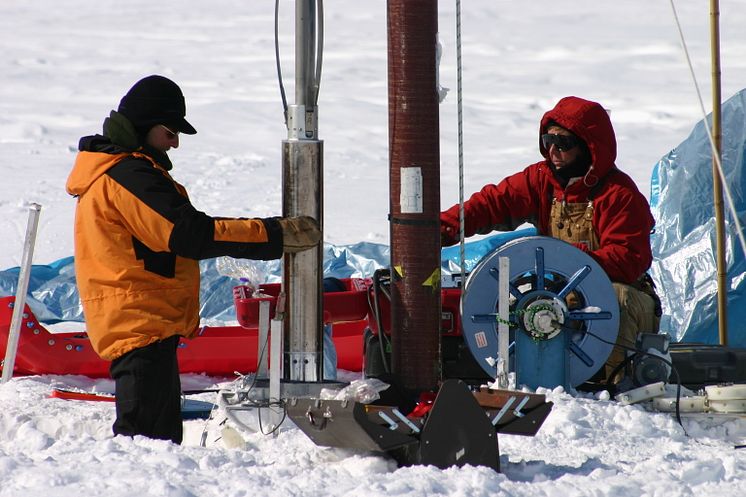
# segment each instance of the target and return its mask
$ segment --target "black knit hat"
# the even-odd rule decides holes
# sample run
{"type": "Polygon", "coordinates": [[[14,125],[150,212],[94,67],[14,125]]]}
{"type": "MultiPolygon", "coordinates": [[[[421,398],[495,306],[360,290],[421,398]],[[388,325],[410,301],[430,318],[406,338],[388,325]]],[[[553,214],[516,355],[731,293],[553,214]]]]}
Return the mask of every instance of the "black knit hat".
{"type": "Polygon", "coordinates": [[[194,127],[185,120],[186,109],[184,97],[178,85],[166,77],[155,75],[151,75],[140,80],[130,89],[120,102],[118,112],[126,116],[136,128],[146,130],[158,124],[163,124],[176,131],[191,135],[196,134],[194,127]]]}

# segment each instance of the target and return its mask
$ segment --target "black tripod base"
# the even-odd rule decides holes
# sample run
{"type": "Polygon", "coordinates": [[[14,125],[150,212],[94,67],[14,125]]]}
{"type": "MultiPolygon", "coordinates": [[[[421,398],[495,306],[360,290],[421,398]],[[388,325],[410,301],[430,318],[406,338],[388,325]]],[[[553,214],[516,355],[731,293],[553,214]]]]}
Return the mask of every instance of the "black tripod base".
{"type": "Polygon", "coordinates": [[[287,405],[288,415],[301,430],[318,445],[324,446],[382,452],[391,456],[401,465],[425,464],[444,468],[469,464],[490,467],[499,472],[499,453],[496,429],[465,383],[459,380],[447,380],[441,387],[431,409],[425,418],[408,419],[397,407],[361,404],[357,402],[313,399],[290,399],[287,405]]]}

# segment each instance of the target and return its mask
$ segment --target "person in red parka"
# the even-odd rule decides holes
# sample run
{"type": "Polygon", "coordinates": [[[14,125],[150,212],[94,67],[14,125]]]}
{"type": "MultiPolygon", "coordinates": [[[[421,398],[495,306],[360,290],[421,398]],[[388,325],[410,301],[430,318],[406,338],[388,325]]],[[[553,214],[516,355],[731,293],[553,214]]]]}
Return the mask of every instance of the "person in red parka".
{"type": "MultiPolygon", "coordinates": [[[[620,306],[620,328],[617,344],[633,347],[638,332],[658,333],[660,305],[647,272],[652,260],[649,236],[654,226],[654,220],[648,203],[631,178],[616,167],[616,138],[609,116],[600,104],[573,96],[560,99],[553,109],[544,114],[539,127],[539,150],[544,159],[495,184],[488,184],[464,203],[464,236],[489,233],[494,230],[510,231],[527,222],[534,224],[539,235],[554,237],[570,243],[596,260],[612,281],[620,306]]],[[[440,214],[442,244],[448,246],[459,241],[459,206],[455,205],[440,214]]],[[[625,350],[617,346],[613,350],[606,366],[606,375],[625,359],[625,350]]]]}

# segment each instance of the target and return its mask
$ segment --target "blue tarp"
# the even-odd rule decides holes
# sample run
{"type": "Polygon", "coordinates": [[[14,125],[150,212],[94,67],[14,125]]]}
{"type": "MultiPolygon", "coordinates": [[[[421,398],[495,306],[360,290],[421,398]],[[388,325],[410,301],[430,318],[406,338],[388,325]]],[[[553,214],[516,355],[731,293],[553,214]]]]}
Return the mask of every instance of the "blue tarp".
{"type": "MultiPolygon", "coordinates": [[[[231,321],[236,320],[231,288],[241,283],[244,277],[256,284],[279,282],[281,277],[281,261],[253,261],[219,258],[200,261],[201,275],[201,317],[208,320],[231,321]]],[[[27,298],[30,307],[41,322],[52,323],[60,321],[84,321],[75,280],[73,258],[68,257],[47,265],[33,265],[27,298]]],[[[389,266],[389,246],[366,242],[351,245],[337,246],[325,243],[323,269],[324,275],[338,278],[371,277],[376,269],[389,266]]],[[[499,234],[466,244],[466,267],[469,272],[482,257],[498,246],[512,239],[535,234],[535,230],[529,229],[499,234]]],[[[0,272],[0,296],[15,295],[20,268],[16,267],[0,272]]],[[[451,271],[459,273],[459,246],[442,249],[442,273],[448,275],[451,271]]]]}
{"type": "MultiPolygon", "coordinates": [[[[471,272],[474,268],[484,256],[490,253],[495,249],[510,241],[523,237],[532,236],[536,235],[536,229],[532,227],[509,232],[504,232],[489,236],[480,240],[465,243],[464,266],[467,273],[471,272]]],[[[441,271],[445,275],[460,273],[460,248],[458,244],[447,248],[443,248],[441,254],[441,271]]]]}
{"type": "MultiPolygon", "coordinates": [[[[711,148],[704,123],[700,120],[687,139],[660,160],[653,170],[651,185],[651,204],[656,221],[656,229],[651,238],[654,260],[651,272],[661,295],[664,313],[661,325],[662,330],[667,331],[678,341],[718,343],[717,280],[716,241],[711,148]]],[[[746,207],[744,170],[746,166],[746,90],[742,90],[722,105],[722,164],[727,184],[731,191],[738,219],[744,224],[746,207]]],[[[735,222],[726,202],[725,227],[729,346],[746,347],[746,261],[738,239],[735,222]]]]}
{"type": "MultiPolygon", "coordinates": [[[[201,318],[219,321],[232,321],[236,319],[233,304],[232,288],[241,283],[240,276],[251,275],[254,284],[280,282],[280,261],[257,261],[235,260],[227,264],[224,258],[205,260],[200,262],[201,278],[201,318]]],[[[46,265],[32,265],[27,302],[39,320],[46,323],[65,321],[84,321],[75,279],[73,257],[68,257],[46,265]]],[[[378,267],[388,266],[389,250],[385,245],[370,243],[359,243],[354,245],[342,246],[324,245],[324,275],[341,278],[370,276],[378,267]]],[[[16,267],[0,272],[0,296],[15,295],[20,268],[16,267]]]]}
{"type": "MultiPolygon", "coordinates": [[[[200,315],[205,319],[219,321],[234,321],[236,317],[233,305],[233,287],[241,283],[240,277],[248,275],[253,283],[276,283],[281,280],[280,261],[251,261],[219,258],[201,261],[200,315]]],[[[75,282],[75,271],[72,257],[67,257],[46,265],[34,265],[31,269],[27,302],[41,322],[50,323],[61,321],[84,321],[83,311],[75,282]]],[[[324,245],[324,275],[339,278],[363,278],[372,276],[375,269],[389,266],[389,247],[381,244],[363,242],[352,245],[338,246],[328,244],[324,245]]],[[[506,236],[500,235],[467,244],[467,269],[471,267],[502,240],[516,238],[519,234],[511,233],[506,236]]],[[[15,295],[20,268],[16,267],[0,272],[0,296],[15,295]]],[[[444,271],[449,271],[449,259],[458,264],[458,246],[444,250],[444,271]]]]}

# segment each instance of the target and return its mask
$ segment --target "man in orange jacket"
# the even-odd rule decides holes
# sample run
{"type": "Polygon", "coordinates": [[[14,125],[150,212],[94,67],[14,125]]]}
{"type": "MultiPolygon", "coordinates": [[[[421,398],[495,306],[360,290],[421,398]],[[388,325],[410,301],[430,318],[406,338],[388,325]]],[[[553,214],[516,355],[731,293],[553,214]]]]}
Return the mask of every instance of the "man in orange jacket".
{"type": "Polygon", "coordinates": [[[183,186],[174,181],[168,171],[173,167],[166,152],[179,146],[180,134],[195,134],[196,130],[185,120],[186,108],[183,94],[177,84],[165,77],[154,75],[138,81],[122,99],[118,108],[104,121],[103,134],[80,139],[79,153],[66,185],[68,193],[77,197],[75,224],[75,270],[89,337],[96,352],[104,359],[112,361],[110,372],[116,383],[116,420],[113,426],[113,433],[132,436],[138,434],[180,443],[182,439],[180,404],[181,391],[176,351],[180,337],[192,337],[199,326],[199,260],[225,255],[240,258],[266,260],[280,258],[284,252],[296,252],[317,246],[321,236],[317,222],[309,217],[252,219],[211,217],[193,207],[183,186]]]}

